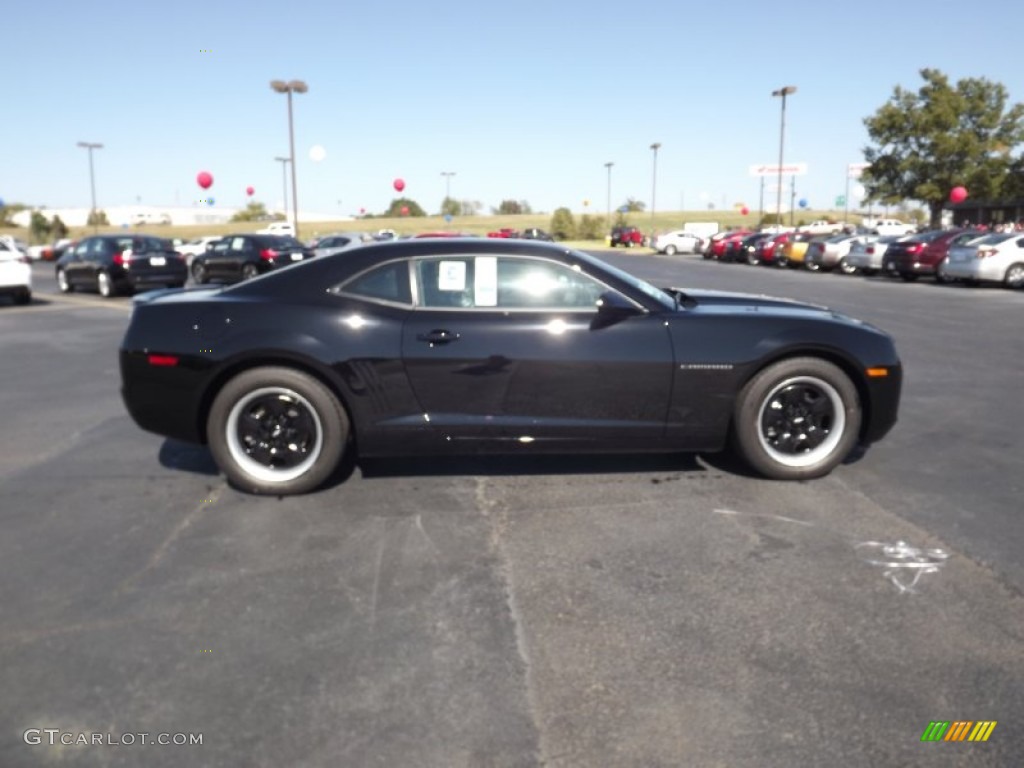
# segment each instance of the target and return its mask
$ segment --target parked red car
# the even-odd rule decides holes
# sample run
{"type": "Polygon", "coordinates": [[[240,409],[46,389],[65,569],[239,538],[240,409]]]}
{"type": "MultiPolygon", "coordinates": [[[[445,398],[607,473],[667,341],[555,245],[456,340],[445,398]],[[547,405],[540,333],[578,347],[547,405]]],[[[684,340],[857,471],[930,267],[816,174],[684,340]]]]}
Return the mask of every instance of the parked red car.
{"type": "Polygon", "coordinates": [[[519,237],[519,232],[511,228],[501,228],[501,229],[487,233],[487,237],[492,238],[501,238],[506,239],[519,237]]]}
{"type": "Polygon", "coordinates": [[[643,234],[636,227],[629,226],[625,227],[614,227],[611,233],[610,244],[613,247],[620,245],[627,247],[632,247],[643,244],[644,240],[643,234]]]}
{"type": "Polygon", "coordinates": [[[730,242],[736,242],[738,246],[739,241],[754,233],[750,230],[744,229],[722,232],[713,235],[704,256],[707,259],[721,260],[725,254],[726,249],[730,242]]]}
{"type": "Polygon", "coordinates": [[[974,230],[957,229],[938,233],[923,233],[904,242],[892,243],[884,258],[891,263],[891,269],[905,281],[912,282],[922,275],[934,277],[938,282],[946,282],[938,268],[948,255],[951,246],[960,245],[985,234],[985,232],[974,230]]]}
{"type": "Polygon", "coordinates": [[[757,246],[756,255],[760,264],[766,265],[770,265],[774,264],[777,254],[781,253],[782,249],[792,236],[792,233],[784,232],[773,236],[761,241],[757,246]]]}

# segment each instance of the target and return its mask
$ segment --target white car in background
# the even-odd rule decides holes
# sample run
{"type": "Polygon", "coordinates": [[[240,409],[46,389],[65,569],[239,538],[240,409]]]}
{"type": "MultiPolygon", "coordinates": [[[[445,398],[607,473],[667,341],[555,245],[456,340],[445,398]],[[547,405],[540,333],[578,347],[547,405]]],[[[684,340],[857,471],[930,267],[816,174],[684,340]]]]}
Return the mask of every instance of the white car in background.
{"type": "Polygon", "coordinates": [[[221,239],[224,236],[204,236],[190,240],[183,244],[175,247],[176,251],[186,257],[189,268],[195,256],[199,255],[205,252],[209,245],[221,239]]]}
{"type": "Polygon", "coordinates": [[[11,295],[16,304],[28,304],[32,297],[32,275],[29,257],[24,253],[12,242],[13,238],[4,236],[0,241],[0,295],[11,295]]]}
{"type": "Polygon", "coordinates": [[[684,230],[676,230],[656,236],[651,246],[660,253],[671,256],[679,252],[701,253],[706,242],[699,236],[684,230]]]}
{"type": "Polygon", "coordinates": [[[985,235],[961,245],[956,245],[950,248],[948,256],[940,266],[940,272],[946,279],[958,279],[973,283],[982,282],[998,282],[1009,288],[1024,289],[1024,233],[1013,232],[1011,233],[996,233],[985,235]]]}
{"type": "Polygon", "coordinates": [[[294,237],[295,231],[293,224],[289,222],[280,221],[271,223],[266,227],[256,231],[256,234],[289,236],[294,237]]]}
{"type": "Polygon", "coordinates": [[[911,234],[917,231],[916,226],[894,219],[878,219],[870,226],[865,225],[868,229],[877,234],[885,236],[890,235],[898,235],[902,236],[911,234]]]}

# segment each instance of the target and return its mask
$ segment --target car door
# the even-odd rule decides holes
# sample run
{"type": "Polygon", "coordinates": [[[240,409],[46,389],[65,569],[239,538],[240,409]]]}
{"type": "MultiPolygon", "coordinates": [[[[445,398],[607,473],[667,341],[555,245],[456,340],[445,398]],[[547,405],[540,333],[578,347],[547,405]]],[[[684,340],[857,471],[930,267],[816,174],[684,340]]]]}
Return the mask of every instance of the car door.
{"type": "Polygon", "coordinates": [[[94,238],[88,238],[83,240],[72,248],[69,248],[71,255],[62,267],[64,272],[65,277],[69,284],[76,287],[85,285],[87,281],[87,264],[85,257],[94,238]]]}
{"type": "Polygon", "coordinates": [[[567,449],[574,444],[595,446],[603,441],[649,440],[663,435],[671,390],[673,370],[672,344],[664,320],[622,294],[614,293],[615,302],[635,307],[635,313],[610,323],[600,322],[596,301],[610,288],[577,268],[543,258],[514,255],[465,255],[416,258],[412,266],[417,304],[403,326],[402,355],[409,382],[428,420],[451,440],[559,444],[567,449]]]}

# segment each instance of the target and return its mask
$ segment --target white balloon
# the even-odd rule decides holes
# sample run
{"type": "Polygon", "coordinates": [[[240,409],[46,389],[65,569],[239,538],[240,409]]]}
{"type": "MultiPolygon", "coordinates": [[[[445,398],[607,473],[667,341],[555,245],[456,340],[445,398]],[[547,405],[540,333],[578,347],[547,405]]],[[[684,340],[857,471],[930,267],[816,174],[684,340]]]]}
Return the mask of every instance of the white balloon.
{"type": "Polygon", "coordinates": [[[326,151],[324,147],[320,145],[314,145],[309,152],[309,158],[315,162],[322,161],[326,156],[326,151]]]}
{"type": "Polygon", "coordinates": [[[866,191],[865,187],[862,185],[856,185],[854,192],[857,197],[862,197],[865,195],[866,191]]]}

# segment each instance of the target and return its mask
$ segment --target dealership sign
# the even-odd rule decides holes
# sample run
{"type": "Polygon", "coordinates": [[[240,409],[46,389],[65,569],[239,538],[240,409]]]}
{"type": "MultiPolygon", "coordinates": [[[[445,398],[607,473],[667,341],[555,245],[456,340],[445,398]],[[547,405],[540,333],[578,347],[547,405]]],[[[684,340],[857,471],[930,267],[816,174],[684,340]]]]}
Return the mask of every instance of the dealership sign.
{"type": "Polygon", "coordinates": [[[749,172],[751,176],[767,176],[788,175],[805,175],[807,172],[807,163],[794,163],[780,166],[778,165],[753,165],[749,166],[749,172]]]}

